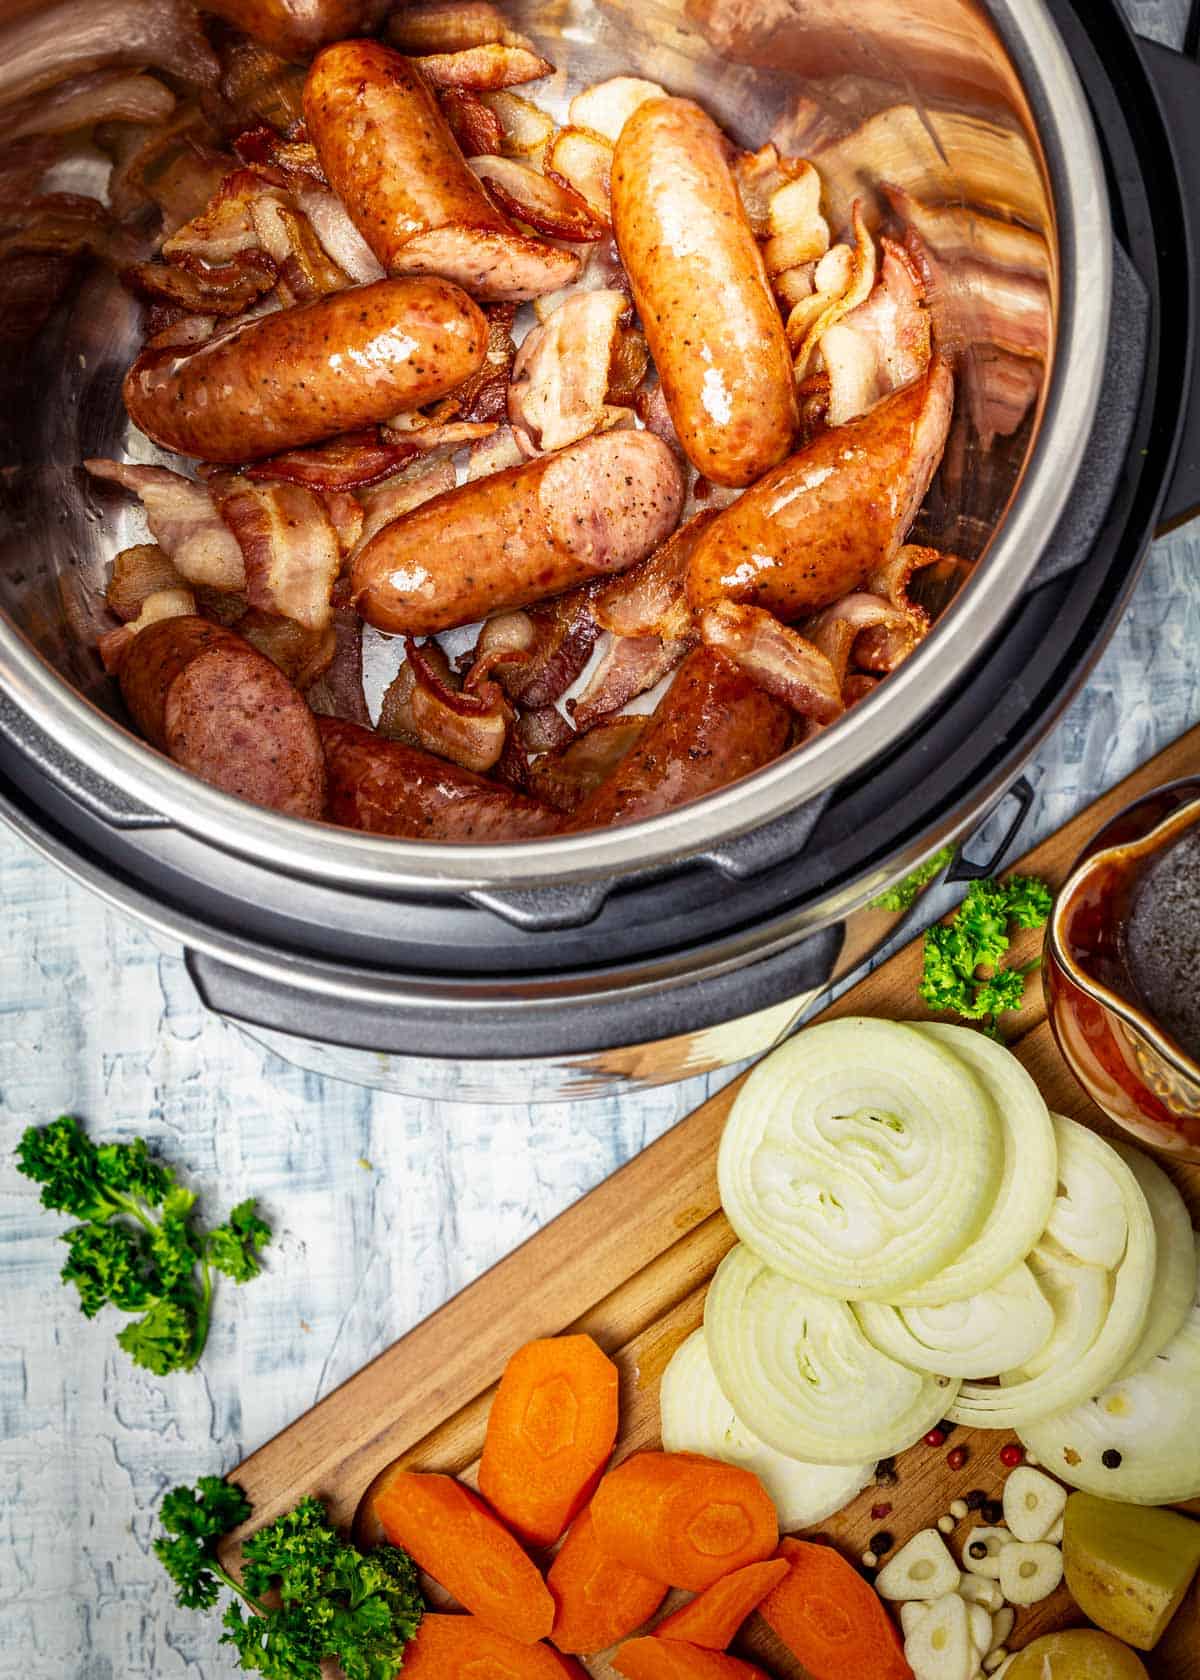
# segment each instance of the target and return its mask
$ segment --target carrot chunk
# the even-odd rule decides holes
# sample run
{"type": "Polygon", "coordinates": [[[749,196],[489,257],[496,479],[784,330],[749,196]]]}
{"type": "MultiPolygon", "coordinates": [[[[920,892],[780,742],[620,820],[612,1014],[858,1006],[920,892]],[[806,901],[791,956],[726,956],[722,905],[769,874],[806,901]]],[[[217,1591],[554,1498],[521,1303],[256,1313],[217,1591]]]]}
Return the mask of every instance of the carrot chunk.
{"type": "Polygon", "coordinates": [[[790,1566],[783,1558],[750,1565],[719,1580],[692,1601],[663,1620],[654,1631],[656,1637],[685,1641],[710,1650],[724,1651],[732,1641],[742,1624],[768,1593],[788,1576],[790,1566]]]}
{"type": "Polygon", "coordinates": [[[606,1555],[597,1546],[590,1508],[576,1518],[546,1577],[556,1608],[551,1640],[561,1651],[594,1655],[627,1637],[649,1620],[666,1596],[667,1585],[635,1572],[606,1555]]]}
{"type": "Polygon", "coordinates": [[[495,1680],[589,1680],[585,1671],[572,1659],[543,1644],[528,1644],[519,1642],[470,1615],[425,1614],[415,1639],[405,1648],[402,1672],[405,1680],[495,1680]]]}
{"type": "Polygon", "coordinates": [[[588,1335],[575,1335],[532,1341],[517,1351],[509,1361],[491,1409],[479,1473],[479,1490],[517,1536],[531,1546],[545,1547],[557,1540],[589,1499],[612,1451],[618,1427],[618,1370],[588,1335]]]}
{"type": "Polygon", "coordinates": [[[549,1635],[554,1619],[554,1602],[536,1566],[480,1498],[450,1476],[399,1471],[393,1474],[374,1497],[374,1512],[389,1541],[408,1551],[419,1566],[483,1623],[521,1643],[531,1644],[549,1635]]]}
{"type": "MultiPolygon", "coordinates": [[[[768,1680],[763,1670],[744,1661],[681,1641],[645,1637],[630,1641],[621,1646],[612,1659],[612,1666],[628,1680],[768,1680]]],[[[868,1680],[865,1674],[855,1680],[868,1680]]]]}
{"type": "Polygon", "coordinates": [[[635,1455],[603,1478],[592,1501],[595,1536],[600,1549],[627,1567],[670,1585],[701,1593],[724,1575],[772,1556],[779,1541],[775,1509],[758,1478],[743,1469],[690,1453],[643,1452],[635,1455]]]}
{"type": "Polygon", "coordinates": [[[784,1539],[778,1555],[789,1563],[789,1574],[759,1605],[759,1613],[815,1680],[844,1680],[847,1675],[870,1675],[873,1680],[911,1680],[911,1670],[904,1656],[900,1636],[875,1591],[837,1551],[825,1544],[784,1539]]]}

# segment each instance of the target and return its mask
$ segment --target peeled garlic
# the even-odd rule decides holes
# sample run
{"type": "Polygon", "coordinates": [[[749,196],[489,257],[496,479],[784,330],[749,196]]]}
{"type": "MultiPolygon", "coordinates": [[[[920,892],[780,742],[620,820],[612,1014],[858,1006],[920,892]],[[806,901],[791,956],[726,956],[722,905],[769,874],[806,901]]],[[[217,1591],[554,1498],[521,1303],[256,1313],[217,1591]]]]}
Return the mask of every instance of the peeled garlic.
{"type": "Polygon", "coordinates": [[[981,1604],[967,1604],[969,1638],[974,1649],[977,1661],[986,1655],[991,1646],[992,1620],[990,1613],[981,1604]]]}
{"type": "Polygon", "coordinates": [[[929,1528],[919,1532],[901,1548],[876,1577],[875,1588],[882,1598],[901,1601],[931,1600],[956,1591],[960,1577],[960,1572],[937,1529],[929,1528]]]}
{"type": "Polygon", "coordinates": [[[906,1637],[913,1631],[917,1624],[929,1610],[931,1601],[922,1601],[918,1600],[900,1604],[899,1617],[902,1630],[906,1637]]]}
{"type": "Polygon", "coordinates": [[[1038,1470],[1023,1466],[1013,1470],[1006,1481],[1003,1494],[1004,1521],[1018,1542],[1033,1542],[1044,1541],[1065,1510],[1067,1490],[1060,1484],[1038,1470]]]}
{"type": "Polygon", "coordinates": [[[971,1573],[995,1580],[1000,1578],[999,1558],[1002,1551],[1015,1542],[1015,1538],[1007,1528],[980,1526],[969,1532],[963,1547],[963,1567],[971,1573]],[[972,1547],[981,1544],[987,1546],[987,1556],[980,1558],[972,1555],[972,1547]]]}
{"type": "Polygon", "coordinates": [[[990,1612],[998,1612],[1003,1605],[1004,1599],[998,1581],[976,1574],[967,1574],[962,1577],[958,1590],[961,1596],[970,1604],[980,1604],[990,1612]]]}
{"type": "Polygon", "coordinates": [[[1006,1606],[995,1611],[992,1617],[992,1637],[985,1655],[990,1655],[1005,1644],[1012,1631],[1015,1619],[1015,1612],[1006,1606]]]}
{"type": "Polygon", "coordinates": [[[1031,1543],[1014,1542],[1001,1549],[999,1556],[999,1579],[1004,1596],[1011,1604],[1026,1606],[1039,1602],[1054,1592],[1063,1578],[1063,1558],[1060,1548],[1046,1542],[1031,1543]]]}
{"type": "Polygon", "coordinates": [[[951,1592],[932,1602],[927,1614],[919,1619],[913,1631],[905,1641],[904,1654],[917,1680],[972,1680],[980,1665],[969,1637],[967,1605],[958,1594],[951,1592]]]}

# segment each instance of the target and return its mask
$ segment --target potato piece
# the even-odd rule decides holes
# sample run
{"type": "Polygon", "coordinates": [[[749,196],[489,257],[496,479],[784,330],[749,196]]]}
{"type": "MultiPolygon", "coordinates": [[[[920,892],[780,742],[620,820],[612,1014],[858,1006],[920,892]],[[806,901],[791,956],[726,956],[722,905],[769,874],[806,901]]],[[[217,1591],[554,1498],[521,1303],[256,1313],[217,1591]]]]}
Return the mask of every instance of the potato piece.
{"type": "Polygon", "coordinates": [[[1077,1491],[1067,1500],[1064,1522],[1063,1557],[1068,1588],[1084,1613],[1102,1629],[1140,1650],[1153,1650],[1185,1596],[1200,1565],[1200,1523],[1167,1509],[1120,1504],[1077,1491]]]}

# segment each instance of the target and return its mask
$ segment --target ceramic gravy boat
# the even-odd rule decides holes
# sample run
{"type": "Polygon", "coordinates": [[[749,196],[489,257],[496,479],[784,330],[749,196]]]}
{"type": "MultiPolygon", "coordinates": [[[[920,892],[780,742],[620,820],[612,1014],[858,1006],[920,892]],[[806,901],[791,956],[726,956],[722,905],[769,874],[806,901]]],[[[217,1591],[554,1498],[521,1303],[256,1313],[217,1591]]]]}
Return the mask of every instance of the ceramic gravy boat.
{"type": "MultiPolygon", "coordinates": [[[[1170,933],[1147,949],[1147,938],[1164,918],[1161,894],[1173,892],[1169,870],[1200,871],[1200,778],[1192,778],[1152,792],[1116,816],[1084,850],[1056,901],[1047,934],[1044,977],[1050,1023],[1062,1054],[1088,1095],[1117,1123],[1144,1143],[1182,1159],[1200,1161],[1200,1064],[1195,1033],[1187,1033],[1186,1023],[1200,1021],[1200,972],[1191,972],[1181,953],[1200,948],[1200,929],[1165,919],[1170,933]],[[1183,1022],[1190,1049],[1176,1036],[1183,1022]],[[1153,894],[1160,894],[1156,917],[1153,894]]],[[[1200,903],[1199,880],[1191,892],[1191,904],[1200,903]]],[[[1187,885],[1175,892],[1187,900],[1187,885]]]]}

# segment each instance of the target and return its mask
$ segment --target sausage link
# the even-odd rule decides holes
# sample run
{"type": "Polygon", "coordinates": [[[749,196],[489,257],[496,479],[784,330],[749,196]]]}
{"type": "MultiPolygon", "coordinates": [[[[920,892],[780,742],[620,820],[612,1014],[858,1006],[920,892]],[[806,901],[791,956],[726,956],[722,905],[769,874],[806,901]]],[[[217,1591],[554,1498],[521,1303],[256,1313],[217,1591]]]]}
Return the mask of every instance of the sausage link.
{"type": "Polygon", "coordinates": [[[203,10],[216,14],[287,59],[300,60],[310,58],[316,50],[327,43],[341,38],[370,32],[378,25],[388,8],[389,0],[203,0],[203,10]]]}
{"type": "Polygon", "coordinates": [[[325,804],[325,768],[315,720],[301,696],[274,663],[232,631],[198,617],[184,616],[161,621],[140,632],[129,646],[118,676],[129,714],[142,735],[181,766],[225,792],[293,816],[320,818],[325,804]]]}
{"type": "Polygon", "coordinates": [[[476,296],[489,301],[522,301],[553,291],[579,276],[578,256],[518,232],[488,197],[465,161],[433,93],[410,59],[375,41],[354,40],[327,47],[312,64],[303,94],[305,121],[328,180],[376,257],[390,274],[439,274],[456,281],[476,296]]]}
{"type": "Polygon", "coordinates": [[[145,350],[131,367],[124,386],[125,403],[133,422],[161,446],[212,462],[241,463],[361,428],[432,401],[463,384],[484,362],[488,341],[487,321],[468,295],[445,280],[381,280],[257,318],[192,348],[169,345],[145,350]]]}
{"type": "Polygon", "coordinates": [[[549,598],[598,576],[622,570],[648,555],[676,527],[685,491],[679,461],[668,446],[649,432],[621,430],[593,436],[562,450],[445,493],[382,528],[355,556],[351,569],[352,590],[359,613],[378,629],[425,636],[549,598]]]}
{"type": "Polygon", "coordinates": [[[692,551],[687,594],[695,611],[723,598],[763,608],[789,623],[855,591],[897,552],[922,502],[942,456],[953,407],[953,378],[944,363],[935,362],[925,376],[890,396],[860,418],[826,432],[774,470],[711,522],[692,551]]]}
{"type": "Polygon", "coordinates": [[[785,750],[791,729],[790,709],[763,692],[724,655],[702,645],[687,656],[644,732],[610,777],[574,812],[566,831],[578,832],[648,819],[717,790],[763,767],[785,750]]]}
{"type": "Polygon", "coordinates": [[[557,832],[562,819],[557,811],[513,790],[446,761],[342,720],[324,717],[317,721],[326,759],[329,789],[328,818],[334,823],[372,833],[414,840],[489,843],[535,838],[557,832]]]}
{"type": "Polygon", "coordinates": [[[612,177],[613,222],[618,244],[678,437],[693,466],[717,484],[739,487],[752,483],[787,454],[799,423],[795,379],[781,315],[771,291],[764,264],[728,164],[724,136],[709,116],[692,101],[666,98],[642,105],[626,123],[617,144],[612,177]]]}

